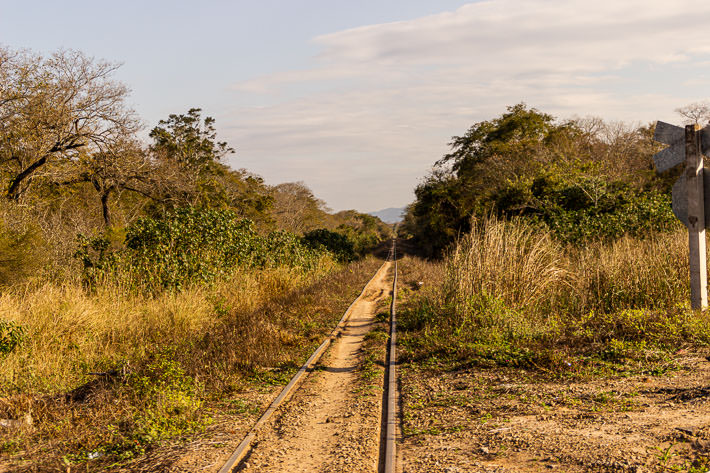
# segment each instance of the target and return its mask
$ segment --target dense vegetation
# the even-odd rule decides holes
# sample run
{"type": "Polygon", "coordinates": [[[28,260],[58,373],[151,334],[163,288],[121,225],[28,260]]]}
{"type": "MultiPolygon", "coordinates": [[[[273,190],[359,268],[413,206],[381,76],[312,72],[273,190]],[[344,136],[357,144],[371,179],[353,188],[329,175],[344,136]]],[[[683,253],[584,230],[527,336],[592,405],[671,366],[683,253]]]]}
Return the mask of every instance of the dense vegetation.
{"type": "MultiPolygon", "coordinates": [[[[233,224],[244,228],[244,238],[253,240],[256,232],[266,238],[262,246],[270,252],[280,242],[292,249],[296,242],[269,232],[284,231],[300,238],[304,233],[321,228],[344,235],[359,256],[389,234],[389,228],[377,219],[354,211],[333,213],[303,183],[265,184],[263,179],[244,170],[232,170],[223,160],[235,150],[227,143],[218,139],[214,120],[195,108],[160,121],[149,133],[150,143],[145,146],[137,137],[141,121],[127,105],[128,89],[110,77],[117,65],[93,60],[78,52],[62,51],[46,57],[29,52],[0,49],[0,177],[6,198],[0,205],[0,251],[5,255],[0,261],[0,285],[12,285],[31,275],[61,279],[79,274],[81,268],[73,258],[77,249],[77,235],[81,235],[79,256],[84,269],[94,269],[123,254],[125,258],[164,257],[155,238],[177,238],[204,247],[224,243],[226,235],[219,239],[217,227],[235,237],[235,230],[224,227],[233,224]],[[104,260],[89,262],[86,249],[102,252],[104,260]],[[148,235],[152,232],[174,233],[179,230],[188,232],[182,235],[148,235]],[[197,226],[181,228],[188,220],[197,226]],[[153,239],[147,248],[145,238],[153,239]],[[212,226],[212,232],[202,232],[212,226]]],[[[253,259],[280,258],[265,251],[253,259]]],[[[227,261],[214,264],[232,265],[227,261]]]]}
{"type": "Polygon", "coordinates": [[[462,136],[455,136],[450,144],[452,150],[437,162],[434,170],[416,190],[416,200],[409,208],[405,220],[405,228],[429,255],[438,255],[460,234],[470,231],[472,219],[494,215],[507,218],[518,216],[543,225],[560,241],[579,243],[600,239],[612,240],[626,234],[640,236],[649,231],[675,230],[679,226],[670,209],[670,187],[675,176],[672,171],[661,177],[656,176],[651,159],[660,146],[652,140],[653,130],[651,126],[633,127],[618,123],[606,123],[598,119],[582,119],[560,122],[553,117],[522,104],[509,107],[500,117],[476,123],[462,136]]]}
{"type": "Polygon", "coordinates": [[[215,120],[196,108],[168,116],[149,131],[147,144],[139,140],[140,118],[127,106],[128,88],[111,77],[117,65],[95,60],[75,51],[63,51],[47,56],[0,47],[0,310],[0,416],[25,427],[1,432],[0,456],[13,462],[12,471],[69,468],[95,459],[102,466],[133,460],[163,441],[201,430],[211,421],[210,404],[225,402],[251,380],[270,379],[296,364],[341,315],[346,303],[378,263],[365,255],[391,233],[391,228],[378,219],[353,210],[334,213],[300,181],[271,186],[249,171],[231,169],[224,160],[236,150],[217,136],[215,120]],[[36,454],[51,442],[51,455],[36,454]]]}
{"type": "Polygon", "coordinates": [[[599,373],[608,374],[615,371],[667,369],[673,353],[684,347],[710,345],[707,315],[689,311],[686,236],[683,232],[659,233],[640,239],[628,235],[611,242],[596,242],[585,246],[569,247],[559,242],[552,233],[519,218],[508,221],[494,218],[477,223],[469,234],[462,237],[442,262],[424,264],[428,289],[418,294],[403,314],[402,328],[411,332],[406,339],[413,358],[437,357],[466,363],[519,367],[563,375],[599,373]]]}
{"type": "Polygon", "coordinates": [[[470,364],[515,367],[558,375],[581,375],[636,371],[662,372],[672,366],[673,355],[682,347],[707,347],[710,343],[706,313],[694,313],[689,309],[687,233],[671,212],[670,187],[679,170],[656,176],[651,156],[660,148],[652,141],[653,127],[632,127],[590,119],[557,122],[553,117],[521,104],[510,107],[501,117],[474,124],[463,137],[453,137],[451,152],[438,161],[434,171],[416,190],[416,201],[409,207],[405,227],[427,254],[440,256],[439,262],[413,263],[411,271],[429,282],[426,289],[410,300],[401,325],[410,332],[404,339],[412,359],[445,359],[470,364]]]}

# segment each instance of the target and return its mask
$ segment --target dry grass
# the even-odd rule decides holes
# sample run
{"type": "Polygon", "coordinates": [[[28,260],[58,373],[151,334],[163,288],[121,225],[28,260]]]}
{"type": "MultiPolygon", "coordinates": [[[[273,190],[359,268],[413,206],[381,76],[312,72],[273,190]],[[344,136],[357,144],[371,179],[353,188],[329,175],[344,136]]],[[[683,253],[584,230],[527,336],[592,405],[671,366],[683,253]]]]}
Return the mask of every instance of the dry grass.
{"type": "Polygon", "coordinates": [[[553,239],[550,234],[522,220],[501,220],[491,218],[476,225],[471,233],[463,236],[446,259],[444,285],[444,291],[460,305],[481,294],[492,296],[503,301],[508,307],[525,310],[527,314],[543,311],[587,312],[592,310],[611,311],[632,308],[673,308],[688,298],[687,279],[688,265],[687,236],[684,231],[654,234],[645,239],[626,236],[610,243],[599,242],[583,247],[565,247],[553,239]]]}
{"type": "Polygon", "coordinates": [[[50,284],[24,291],[17,289],[0,294],[0,318],[15,321],[26,329],[26,338],[21,347],[4,359],[0,369],[0,384],[4,392],[56,392],[71,389],[92,378],[87,372],[105,371],[119,363],[140,360],[157,346],[181,345],[188,341],[198,339],[228,321],[229,315],[248,313],[283,291],[289,291],[307,282],[308,278],[299,272],[281,269],[258,273],[241,272],[211,288],[196,287],[177,293],[164,293],[154,297],[135,295],[129,295],[115,287],[102,287],[93,294],[88,294],[78,285],[55,286],[50,284]]]}
{"type": "Polygon", "coordinates": [[[0,319],[11,320],[25,327],[26,340],[0,362],[0,418],[18,419],[31,412],[34,424],[26,429],[0,432],[0,454],[19,471],[37,469],[37,449],[47,450],[51,444],[51,455],[42,457],[43,468],[55,469],[64,463],[86,463],[88,452],[102,452],[102,460],[91,463],[95,467],[136,457],[166,439],[189,434],[209,422],[209,405],[227,396],[239,396],[240,389],[255,382],[279,383],[332,326],[381,262],[372,258],[346,267],[324,267],[308,273],[285,268],[238,273],[209,287],[192,287],[180,292],[146,296],[131,294],[114,287],[102,287],[90,295],[75,285],[15,288],[0,295],[0,319]],[[104,377],[90,373],[112,372],[104,377]]]}
{"type": "Polygon", "coordinates": [[[547,232],[522,220],[503,221],[492,218],[476,224],[473,231],[462,238],[444,261],[437,288],[412,299],[407,310],[403,312],[403,327],[411,332],[408,342],[414,356],[446,355],[466,359],[482,359],[494,363],[565,370],[572,366],[569,357],[582,357],[584,363],[596,370],[605,363],[648,362],[662,362],[668,353],[684,345],[710,345],[710,330],[705,328],[710,315],[690,311],[688,299],[687,238],[686,232],[660,233],[644,239],[625,237],[611,243],[600,242],[584,247],[567,247],[556,241],[547,232]]]}
{"type": "Polygon", "coordinates": [[[560,246],[554,242],[549,234],[540,231],[521,220],[499,220],[493,217],[473,225],[472,231],[461,239],[447,258],[444,290],[456,306],[456,311],[465,311],[471,300],[481,295],[494,297],[503,300],[508,307],[526,308],[528,313],[546,307],[566,289],[570,287],[571,277],[566,258],[560,246]]]}
{"type": "Polygon", "coordinates": [[[685,307],[689,298],[689,289],[687,232],[682,230],[672,233],[659,233],[642,240],[626,236],[610,244],[596,244],[586,248],[574,250],[570,268],[576,275],[575,292],[580,304],[579,311],[595,310],[608,312],[630,308],[663,309],[670,309],[679,305],[685,307]]]}
{"type": "Polygon", "coordinates": [[[592,311],[612,311],[633,308],[656,309],[669,309],[683,304],[688,297],[687,270],[688,261],[686,236],[685,232],[655,234],[643,239],[626,236],[610,243],[599,242],[583,247],[566,247],[553,239],[550,234],[522,220],[515,219],[507,221],[492,218],[475,225],[472,232],[461,239],[447,258],[443,289],[462,311],[467,302],[482,294],[500,299],[506,306],[525,311],[528,315],[551,311],[581,313],[592,311]]]}

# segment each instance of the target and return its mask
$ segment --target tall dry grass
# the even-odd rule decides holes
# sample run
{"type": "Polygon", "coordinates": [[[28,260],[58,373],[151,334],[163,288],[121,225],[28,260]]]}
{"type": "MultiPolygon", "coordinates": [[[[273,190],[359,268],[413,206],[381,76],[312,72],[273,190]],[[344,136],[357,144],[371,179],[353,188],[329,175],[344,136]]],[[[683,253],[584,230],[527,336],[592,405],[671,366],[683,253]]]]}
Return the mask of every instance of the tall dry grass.
{"type": "Polygon", "coordinates": [[[509,306],[535,312],[550,306],[562,291],[570,288],[572,275],[568,269],[567,258],[559,245],[547,234],[520,219],[502,220],[492,217],[474,224],[471,232],[460,239],[446,259],[445,270],[444,290],[455,305],[457,311],[466,310],[470,301],[482,295],[501,299],[509,306]]]}
{"type": "Polygon", "coordinates": [[[77,284],[58,286],[50,284],[24,290],[17,288],[0,293],[0,318],[13,321],[24,327],[26,334],[24,342],[0,363],[0,389],[5,392],[59,392],[71,389],[93,378],[88,373],[108,370],[122,363],[134,363],[160,346],[180,346],[196,341],[242,315],[249,313],[281,291],[290,291],[307,280],[303,273],[279,269],[263,272],[240,272],[212,287],[193,287],[181,292],[160,294],[156,296],[129,295],[118,286],[102,286],[90,295],[77,284]]]}
{"type": "Polygon", "coordinates": [[[549,312],[577,314],[593,311],[610,312],[632,308],[655,309],[671,309],[683,304],[688,296],[688,268],[687,237],[684,231],[654,234],[642,239],[626,236],[612,242],[598,242],[582,247],[565,246],[553,239],[548,232],[521,219],[503,220],[492,217],[474,225],[472,232],[461,238],[446,259],[443,289],[458,310],[466,310],[467,302],[482,295],[495,297],[511,308],[525,311],[528,316],[549,312]]]}
{"type": "Polygon", "coordinates": [[[710,345],[710,331],[707,327],[709,315],[691,311],[688,302],[688,277],[687,232],[653,234],[643,239],[627,236],[612,242],[598,242],[582,247],[566,246],[552,238],[549,232],[522,219],[502,220],[493,217],[473,224],[473,232],[462,237],[443,262],[444,269],[438,290],[429,292],[416,299],[404,314],[402,325],[417,334],[410,338],[411,345],[422,353],[449,353],[457,356],[490,358],[506,363],[517,358],[523,363],[548,363],[556,367],[567,366],[562,353],[550,355],[549,350],[574,351],[601,359],[611,353],[642,353],[645,347],[672,351],[683,344],[710,345]]]}
{"type": "Polygon", "coordinates": [[[610,312],[632,308],[662,310],[688,305],[689,291],[688,247],[686,230],[671,233],[662,233],[652,234],[643,239],[626,236],[611,243],[597,243],[588,247],[571,250],[570,269],[575,275],[575,293],[578,305],[577,312],[597,311],[610,312]]]}

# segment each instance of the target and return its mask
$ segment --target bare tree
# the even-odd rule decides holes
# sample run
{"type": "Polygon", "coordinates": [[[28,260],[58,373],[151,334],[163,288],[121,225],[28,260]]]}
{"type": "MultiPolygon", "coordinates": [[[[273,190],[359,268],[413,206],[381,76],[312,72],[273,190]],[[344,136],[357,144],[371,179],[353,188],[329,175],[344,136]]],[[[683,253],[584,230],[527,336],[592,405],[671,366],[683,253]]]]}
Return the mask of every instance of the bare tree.
{"type": "Polygon", "coordinates": [[[675,111],[685,119],[685,124],[701,124],[710,122],[710,102],[706,101],[696,102],[676,109],[675,111]]]}
{"type": "Polygon", "coordinates": [[[322,224],[328,209],[324,201],[315,197],[312,191],[302,182],[291,182],[277,185],[273,188],[274,194],[274,213],[278,224],[280,228],[296,233],[300,233],[308,231],[323,225],[322,224]]]}
{"type": "Polygon", "coordinates": [[[53,164],[76,162],[81,156],[108,152],[115,144],[134,134],[140,128],[134,112],[124,105],[129,90],[123,85],[112,80],[111,75],[118,65],[96,60],[76,51],[59,51],[47,58],[29,53],[0,50],[0,154],[0,163],[10,178],[6,193],[7,198],[18,200],[38,175],[51,174],[53,164]]]}

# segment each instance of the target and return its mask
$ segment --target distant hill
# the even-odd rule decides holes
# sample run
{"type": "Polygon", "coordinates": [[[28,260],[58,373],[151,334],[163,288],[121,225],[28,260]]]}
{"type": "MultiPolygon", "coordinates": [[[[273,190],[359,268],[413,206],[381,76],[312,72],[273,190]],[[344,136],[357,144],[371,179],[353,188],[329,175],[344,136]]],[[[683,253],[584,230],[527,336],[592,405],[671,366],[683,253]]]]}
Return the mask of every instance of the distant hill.
{"type": "Polygon", "coordinates": [[[373,212],[368,212],[369,215],[375,216],[379,218],[384,222],[389,223],[396,223],[402,221],[403,215],[406,208],[388,208],[373,212]]]}

